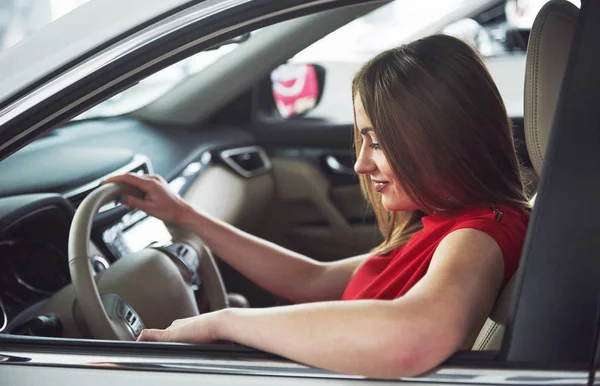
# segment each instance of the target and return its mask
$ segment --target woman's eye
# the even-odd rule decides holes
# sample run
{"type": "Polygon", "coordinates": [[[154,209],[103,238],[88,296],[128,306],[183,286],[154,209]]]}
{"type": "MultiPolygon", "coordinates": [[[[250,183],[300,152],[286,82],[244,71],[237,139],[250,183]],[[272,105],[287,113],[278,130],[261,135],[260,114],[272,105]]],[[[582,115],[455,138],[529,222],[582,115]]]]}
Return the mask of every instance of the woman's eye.
{"type": "Polygon", "coordinates": [[[380,144],[378,143],[372,143],[368,146],[372,149],[377,150],[381,149],[380,144]]]}

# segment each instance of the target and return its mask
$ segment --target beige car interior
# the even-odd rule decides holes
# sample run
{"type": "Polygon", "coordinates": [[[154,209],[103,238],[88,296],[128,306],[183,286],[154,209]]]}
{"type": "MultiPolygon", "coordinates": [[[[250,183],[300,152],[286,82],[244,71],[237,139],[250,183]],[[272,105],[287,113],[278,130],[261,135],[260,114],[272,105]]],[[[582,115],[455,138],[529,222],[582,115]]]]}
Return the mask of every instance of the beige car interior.
{"type": "MultiPolygon", "coordinates": [[[[184,200],[198,210],[203,211],[219,219],[250,233],[256,233],[260,221],[269,206],[275,199],[275,182],[272,173],[265,174],[248,179],[240,176],[229,169],[222,166],[211,166],[200,177],[196,179],[183,196],[184,200]],[[213,188],[219,185],[219,189],[213,188]]],[[[226,265],[221,260],[217,260],[221,272],[226,279],[226,283],[241,286],[238,292],[227,292],[227,299],[230,306],[246,308],[250,306],[248,299],[242,294],[246,294],[250,291],[259,289],[239,273],[226,265]]],[[[210,311],[208,296],[202,290],[198,299],[200,312],[210,311]]],[[[265,290],[261,295],[271,297],[265,290]]]]}
{"type": "Polygon", "coordinates": [[[368,210],[358,184],[341,186],[332,186],[319,168],[306,162],[280,158],[273,159],[273,172],[278,201],[268,209],[261,232],[261,236],[294,250],[322,261],[336,260],[366,252],[378,243],[380,235],[374,222],[369,223],[360,221],[353,225],[348,219],[365,219],[371,215],[368,210]]]}
{"type": "MultiPolygon", "coordinates": [[[[579,10],[576,6],[565,0],[552,0],[543,7],[537,16],[532,27],[527,50],[525,82],[525,104],[524,115],[526,142],[528,153],[538,177],[541,175],[544,157],[567,63],[575,30],[579,10]]],[[[515,283],[514,277],[501,293],[489,317],[483,327],[473,346],[473,350],[499,350],[501,345],[510,306],[511,296],[515,283]]]]}

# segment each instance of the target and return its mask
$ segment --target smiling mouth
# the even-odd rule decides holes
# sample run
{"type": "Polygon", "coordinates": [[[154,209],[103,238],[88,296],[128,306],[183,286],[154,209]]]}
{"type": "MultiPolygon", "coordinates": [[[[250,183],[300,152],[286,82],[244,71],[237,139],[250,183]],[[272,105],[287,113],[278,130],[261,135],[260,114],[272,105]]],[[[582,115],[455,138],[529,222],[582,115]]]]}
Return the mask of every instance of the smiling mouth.
{"type": "Polygon", "coordinates": [[[387,186],[389,182],[387,181],[372,180],[374,187],[377,192],[380,192],[387,186]]]}

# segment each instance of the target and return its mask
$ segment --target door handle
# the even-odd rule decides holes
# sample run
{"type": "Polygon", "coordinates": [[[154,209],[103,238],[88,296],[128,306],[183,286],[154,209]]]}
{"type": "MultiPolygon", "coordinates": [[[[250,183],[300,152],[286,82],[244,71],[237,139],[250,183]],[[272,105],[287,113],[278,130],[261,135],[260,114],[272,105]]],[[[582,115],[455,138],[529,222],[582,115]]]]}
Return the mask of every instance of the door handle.
{"type": "Polygon", "coordinates": [[[327,155],[325,159],[327,165],[333,173],[344,175],[356,176],[356,172],[351,168],[340,163],[338,159],[333,155],[327,155]]]}

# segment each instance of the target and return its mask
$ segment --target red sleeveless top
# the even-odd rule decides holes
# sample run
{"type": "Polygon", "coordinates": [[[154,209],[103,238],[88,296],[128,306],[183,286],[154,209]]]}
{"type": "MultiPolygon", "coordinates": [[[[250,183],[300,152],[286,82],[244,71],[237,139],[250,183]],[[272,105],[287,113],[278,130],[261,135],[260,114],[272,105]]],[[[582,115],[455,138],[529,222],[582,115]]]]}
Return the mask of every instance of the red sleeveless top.
{"type": "Polygon", "coordinates": [[[488,206],[454,211],[440,215],[428,215],[422,218],[423,229],[412,236],[407,243],[383,256],[372,256],[360,267],[351,279],[344,292],[341,300],[372,299],[385,299],[390,300],[400,297],[410,290],[426,273],[435,250],[444,237],[453,231],[466,228],[474,229],[484,232],[493,238],[499,246],[502,252],[504,261],[504,285],[508,282],[518,268],[519,261],[524,242],[529,215],[525,209],[504,205],[498,205],[498,210],[503,213],[498,222],[496,213],[488,206]]]}

